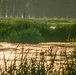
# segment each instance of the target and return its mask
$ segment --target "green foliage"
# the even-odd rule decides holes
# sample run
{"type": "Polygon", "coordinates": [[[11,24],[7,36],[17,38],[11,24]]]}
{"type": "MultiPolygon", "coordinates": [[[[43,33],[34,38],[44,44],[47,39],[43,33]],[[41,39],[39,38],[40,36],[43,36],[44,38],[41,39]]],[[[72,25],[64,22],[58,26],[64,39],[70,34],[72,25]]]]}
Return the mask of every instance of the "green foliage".
{"type": "Polygon", "coordinates": [[[37,43],[41,41],[42,41],[42,37],[40,32],[36,29],[33,28],[29,28],[29,29],[17,31],[15,30],[12,31],[9,36],[8,39],[9,42],[14,42],[27,43],[37,43]]]}
{"type": "Polygon", "coordinates": [[[39,18],[41,19],[0,19],[0,41],[16,42],[27,43],[36,43],[43,42],[47,42],[54,41],[52,42],[59,41],[65,42],[66,40],[71,41],[69,40],[73,38],[76,39],[76,34],[75,36],[76,30],[76,26],[75,22],[73,23],[71,23],[71,20],[65,19],[55,19],[57,20],[53,19],[43,19],[39,18]],[[56,28],[54,29],[50,28],[54,21],[56,28]]]}

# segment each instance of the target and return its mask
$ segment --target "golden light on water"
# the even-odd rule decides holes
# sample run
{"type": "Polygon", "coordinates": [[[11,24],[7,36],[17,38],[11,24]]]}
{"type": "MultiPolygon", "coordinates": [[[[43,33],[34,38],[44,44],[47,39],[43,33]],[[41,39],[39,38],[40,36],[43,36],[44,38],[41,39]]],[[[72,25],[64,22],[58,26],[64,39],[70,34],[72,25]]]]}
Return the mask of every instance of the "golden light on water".
{"type": "Polygon", "coordinates": [[[10,43],[0,43],[0,51],[1,49],[0,54],[0,65],[4,65],[3,61],[4,63],[4,58],[8,63],[9,66],[12,61],[13,64],[15,58],[16,60],[16,65],[18,66],[20,63],[20,61],[23,54],[23,58],[27,57],[28,61],[32,58],[34,59],[36,56],[37,60],[36,58],[37,61],[41,59],[43,55],[44,57],[45,66],[50,64],[50,60],[53,58],[49,56],[49,50],[53,49],[51,50],[54,50],[52,52],[54,55],[57,49],[57,54],[56,52],[57,55],[55,59],[55,60],[59,60],[59,61],[55,61],[55,65],[54,63],[55,68],[56,68],[60,67],[60,63],[64,63],[65,61],[65,57],[63,56],[59,56],[62,51],[63,55],[66,47],[66,51],[68,55],[70,51],[71,52],[75,49],[73,47],[69,47],[73,45],[69,43],[56,43],[52,42],[54,43],[47,43],[33,44],[21,44],[17,45],[19,44],[16,44],[12,43],[14,44],[10,43]],[[65,47],[65,48],[61,46],[64,45],[65,47]],[[63,61],[60,61],[61,59],[63,61]]]}

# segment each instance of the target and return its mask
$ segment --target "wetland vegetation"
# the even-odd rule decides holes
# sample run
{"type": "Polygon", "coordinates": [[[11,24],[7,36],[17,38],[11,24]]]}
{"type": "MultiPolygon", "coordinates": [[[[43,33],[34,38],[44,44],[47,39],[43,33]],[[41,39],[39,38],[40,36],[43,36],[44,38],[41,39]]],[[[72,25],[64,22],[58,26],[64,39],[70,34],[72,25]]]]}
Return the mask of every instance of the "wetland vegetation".
{"type": "Polygon", "coordinates": [[[72,45],[69,43],[70,44],[66,43],[68,44],[64,43],[66,44],[61,43],[61,45],[55,44],[51,44],[52,43],[48,44],[39,44],[41,45],[37,44],[33,45],[32,44],[28,45],[24,44],[21,44],[21,46],[16,44],[13,46],[17,45],[16,46],[15,48],[7,48],[8,51],[11,51],[9,55],[10,55],[8,58],[6,53],[5,55],[5,49],[3,52],[3,57],[1,54],[0,58],[0,62],[2,61],[2,63],[0,63],[1,65],[0,66],[0,75],[76,75],[76,51],[75,47],[76,49],[76,44],[74,45],[72,45]],[[2,56],[3,59],[1,59],[2,56]],[[44,49],[43,47],[44,45],[44,49]],[[12,54],[13,52],[13,56],[12,54]]]}
{"type": "Polygon", "coordinates": [[[0,0],[0,75],[76,75],[76,0],[0,0]]]}
{"type": "Polygon", "coordinates": [[[0,19],[0,41],[5,42],[25,43],[32,43],[47,42],[64,42],[72,40],[70,41],[76,41],[76,33],[75,35],[76,31],[76,19],[68,19],[62,18],[58,19],[54,18],[39,18],[38,20],[38,18],[18,19],[17,18],[15,19],[11,18],[13,19],[6,18],[8,19],[0,19]],[[54,27],[56,28],[51,28],[54,27]]]}
{"type": "MultiPolygon", "coordinates": [[[[0,21],[0,42],[10,42],[14,44],[15,43],[28,43],[32,45],[33,44],[37,45],[35,44],[42,42],[71,42],[76,42],[76,19],[71,19],[59,18],[29,18],[25,19],[19,18],[14,18],[8,19],[10,18],[4,18],[6,19],[1,18],[0,21]]],[[[2,48],[1,51],[3,51],[3,59],[0,59],[0,63],[2,61],[4,63],[3,68],[1,65],[0,70],[0,75],[76,75],[76,45],[74,45],[71,47],[75,49],[74,50],[70,55],[71,56],[66,55],[66,52],[60,53],[63,55],[59,55],[65,57],[65,59],[63,58],[64,63],[60,63],[59,65],[61,66],[57,69],[59,70],[55,69],[55,61],[60,62],[62,61],[60,60],[57,61],[56,58],[58,49],[59,48],[55,46],[60,46],[62,50],[61,50],[62,52],[64,47],[65,50],[64,51],[66,51],[68,47],[69,48],[72,46],[68,46],[68,43],[67,46],[61,45],[61,43],[54,46],[54,47],[56,51],[55,52],[51,52],[55,50],[54,49],[50,47],[49,49],[44,52],[44,51],[42,48],[40,53],[38,52],[35,53],[35,58],[34,56],[28,57],[27,56],[31,50],[35,51],[33,47],[33,49],[27,48],[29,49],[25,49],[23,45],[21,49],[20,48],[21,53],[18,54],[17,52],[17,48],[18,46],[15,48],[8,48],[8,50],[6,47],[4,51],[2,48]],[[9,59],[10,58],[6,59],[6,57],[4,53],[5,50],[7,49],[7,51],[10,49],[12,50],[10,51],[15,51],[14,53],[15,55],[13,60],[9,59]],[[48,60],[45,60],[45,56],[46,58],[48,56],[52,59],[48,60]],[[50,61],[49,63],[48,65],[48,61],[50,61]],[[20,57],[19,59],[17,58],[20,57]]],[[[12,54],[11,53],[9,57],[11,57],[12,54]]],[[[1,44],[0,46],[1,48],[1,44]]],[[[10,47],[9,45],[8,47],[10,47]]],[[[27,47],[26,45],[25,47],[27,47]]],[[[57,63],[56,65],[58,65],[57,63]]]]}

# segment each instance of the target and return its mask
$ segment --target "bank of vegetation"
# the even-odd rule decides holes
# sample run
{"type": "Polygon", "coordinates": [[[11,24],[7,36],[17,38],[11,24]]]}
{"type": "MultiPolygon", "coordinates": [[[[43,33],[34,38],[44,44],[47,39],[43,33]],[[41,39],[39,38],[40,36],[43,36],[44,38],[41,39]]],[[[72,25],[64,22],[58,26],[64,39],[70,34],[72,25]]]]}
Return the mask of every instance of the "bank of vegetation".
{"type": "Polygon", "coordinates": [[[70,41],[76,41],[76,20],[74,19],[46,19],[48,18],[40,19],[36,19],[32,18],[34,19],[0,19],[0,41],[3,42],[10,42],[25,43],[32,43],[47,42],[64,42],[72,40],[70,41]],[[51,28],[51,26],[53,26],[56,28],[51,28]]]}

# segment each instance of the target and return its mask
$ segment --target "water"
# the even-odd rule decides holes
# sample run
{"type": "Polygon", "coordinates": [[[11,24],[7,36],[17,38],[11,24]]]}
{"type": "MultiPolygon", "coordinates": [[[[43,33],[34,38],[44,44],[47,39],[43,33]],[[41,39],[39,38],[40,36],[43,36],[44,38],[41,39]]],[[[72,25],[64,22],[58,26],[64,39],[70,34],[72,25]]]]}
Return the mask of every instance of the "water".
{"type": "Polygon", "coordinates": [[[4,62],[4,58],[8,63],[6,64],[10,65],[11,61],[14,62],[14,58],[16,58],[17,63],[17,67],[20,63],[21,60],[22,54],[24,58],[25,55],[27,59],[28,58],[29,61],[31,58],[35,58],[37,54],[37,60],[39,61],[40,60],[40,56],[43,55],[44,55],[45,60],[47,63],[48,65],[52,59],[49,54],[51,50],[52,52],[52,53],[54,56],[56,52],[55,65],[54,63],[55,67],[55,68],[59,67],[61,63],[64,64],[66,64],[66,55],[68,58],[71,54],[72,55],[73,52],[75,47],[76,47],[76,43],[72,43],[68,42],[70,43],[61,42],[63,43],[59,42],[50,42],[46,43],[32,44],[28,44],[14,43],[1,42],[0,45],[0,65],[3,67],[5,63],[4,62]]]}

